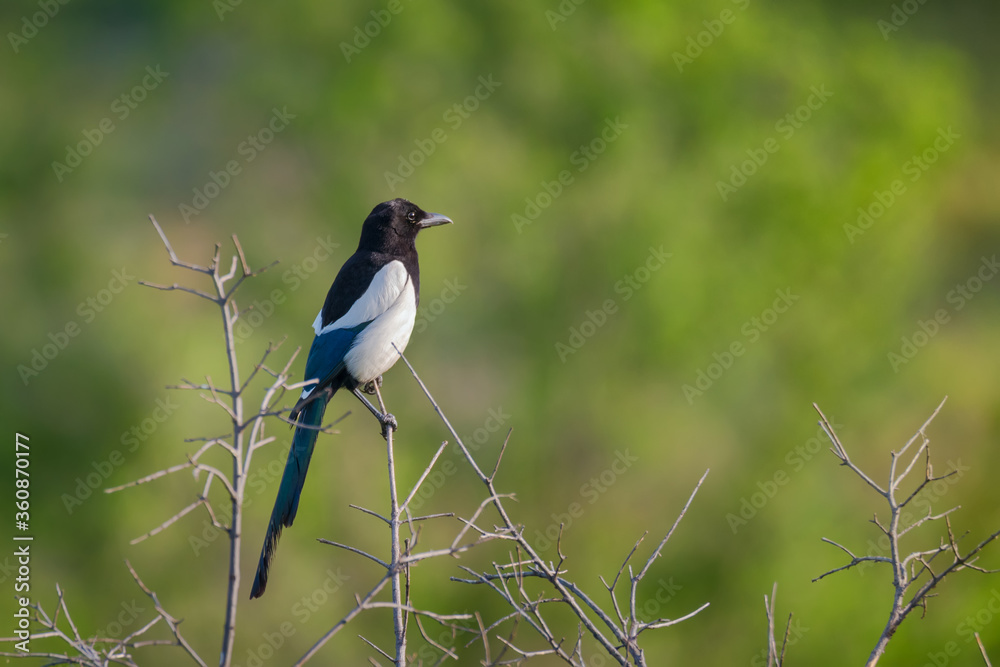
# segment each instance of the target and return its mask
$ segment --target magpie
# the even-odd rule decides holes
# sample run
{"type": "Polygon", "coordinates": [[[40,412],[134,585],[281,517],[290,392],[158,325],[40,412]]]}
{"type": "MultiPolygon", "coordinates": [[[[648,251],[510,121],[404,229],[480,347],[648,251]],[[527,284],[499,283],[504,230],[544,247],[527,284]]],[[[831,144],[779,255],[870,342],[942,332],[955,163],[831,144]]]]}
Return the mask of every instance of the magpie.
{"type": "Polygon", "coordinates": [[[306,363],[304,380],[316,382],[307,386],[290,414],[296,425],[292,443],[265,538],[250,598],[259,598],[265,591],[270,566],[282,528],[293,524],[310,460],[327,404],[338,389],[347,388],[377,417],[383,429],[397,427],[393,415],[380,413],[360,392],[372,383],[381,383],[381,375],[392,367],[407,344],[414,325],[419,296],[419,270],[415,239],[421,229],[453,222],[447,216],[426,212],[412,202],[398,198],[376,205],[363,223],[358,248],[340,269],[313,324],[315,335],[306,363]]]}

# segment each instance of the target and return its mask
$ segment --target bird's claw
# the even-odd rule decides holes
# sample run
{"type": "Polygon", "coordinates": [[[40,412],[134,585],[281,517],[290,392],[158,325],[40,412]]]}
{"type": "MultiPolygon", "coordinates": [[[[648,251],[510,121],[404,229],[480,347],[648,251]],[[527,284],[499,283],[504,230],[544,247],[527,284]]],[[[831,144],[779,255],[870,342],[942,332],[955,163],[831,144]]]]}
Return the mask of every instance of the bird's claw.
{"type": "Polygon", "coordinates": [[[396,419],[391,413],[384,413],[380,419],[383,437],[387,437],[388,433],[390,430],[394,432],[398,430],[398,424],[396,419]]]}
{"type": "Polygon", "coordinates": [[[374,379],[364,384],[361,390],[364,393],[370,395],[375,395],[377,391],[382,385],[382,376],[380,375],[374,379]]]}

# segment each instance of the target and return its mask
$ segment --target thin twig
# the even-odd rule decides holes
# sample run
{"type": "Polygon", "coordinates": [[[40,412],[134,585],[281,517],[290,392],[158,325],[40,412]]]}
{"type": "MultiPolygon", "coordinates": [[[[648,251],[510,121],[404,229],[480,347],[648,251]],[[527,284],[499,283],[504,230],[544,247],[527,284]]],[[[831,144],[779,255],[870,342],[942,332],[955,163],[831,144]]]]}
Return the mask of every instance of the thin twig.
{"type": "Polygon", "coordinates": [[[982,641],[978,632],[976,632],[975,635],[976,640],[981,652],[986,667],[992,667],[992,665],[982,641]]]}
{"type": "Polygon", "coordinates": [[[933,596],[933,590],[948,576],[963,569],[990,572],[974,564],[981,551],[1000,536],[1000,531],[993,533],[963,555],[951,527],[950,516],[958,507],[934,515],[929,508],[926,515],[903,526],[904,508],[920,494],[929,484],[950,477],[955,471],[935,477],[930,459],[930,441],[925,432],[946,403],[946,396],[933,412],[900,450],[891,452],[887,485],[884,490],[850,461],[845,449],[820,409],[813,404],[822,419],[821,424],[833,444],[834,454],[867,484],[883,496],[889,506],[889,519],[885,524],[875,517],[871,520],[888,539],[889,556],[856,556],[849,549],[827,538],[823,539],[846,553],[852,559],[849,563],[820,575],[814,581],[865,562],[885,563],[890,565],[893,573],[893,602],[886,624],[869,657],[867,665],[873,667],[877,664],[891,638],[908,615],[918,607],[926,613],[928,599],[933,596]],[[900,537],[927,523],[944,518],[948,541],[933,549],[916,550],[904,555],[900,547],[900,537]],[[901,501],[896,498],[902,484],[922,459],[925,478],[901,501]],[[930,566],[933,560],[945,552],[952,554],[952,561],[936,571],[930,566]],[[902,464],[903,458],[919,440],[908,462],[902,464]],[[916,584],[925,574],[929,577],[920,586],[916,584]]]}

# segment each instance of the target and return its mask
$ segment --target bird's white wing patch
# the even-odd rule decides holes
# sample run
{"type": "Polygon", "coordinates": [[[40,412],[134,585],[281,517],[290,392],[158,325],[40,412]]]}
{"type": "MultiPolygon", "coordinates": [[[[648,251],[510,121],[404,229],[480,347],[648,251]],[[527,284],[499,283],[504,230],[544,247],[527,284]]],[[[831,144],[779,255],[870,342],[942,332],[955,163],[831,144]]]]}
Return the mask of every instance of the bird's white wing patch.
{"type": "Polygon", "coordinates": [[[369,287],[343,316],[322,328],[322,310],[314,322],[313,327],[317,335],[336,329],[353,327],[373,320],[381,315],[395,303],[407,284],[409,276],[402,262],[393,259],[375,274],[369,287]]]}

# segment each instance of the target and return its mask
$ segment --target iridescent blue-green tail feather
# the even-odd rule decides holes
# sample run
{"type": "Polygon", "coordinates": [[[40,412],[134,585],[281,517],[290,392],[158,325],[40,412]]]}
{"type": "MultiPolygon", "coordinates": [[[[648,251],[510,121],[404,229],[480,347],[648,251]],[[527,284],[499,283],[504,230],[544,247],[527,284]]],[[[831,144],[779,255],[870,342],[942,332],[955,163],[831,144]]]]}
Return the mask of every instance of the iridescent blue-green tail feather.
{"type": "Polygon", "coordinates": [[[283,527],[291,526],[294,520],[307,471],[329,396],[324,394],[305,404],[297,416],[297,422],[305,427],[296,427],[288,457],[270,519],[250,597],[254,599],[263,595],[267,584],[269,568],[283,527]]]}

